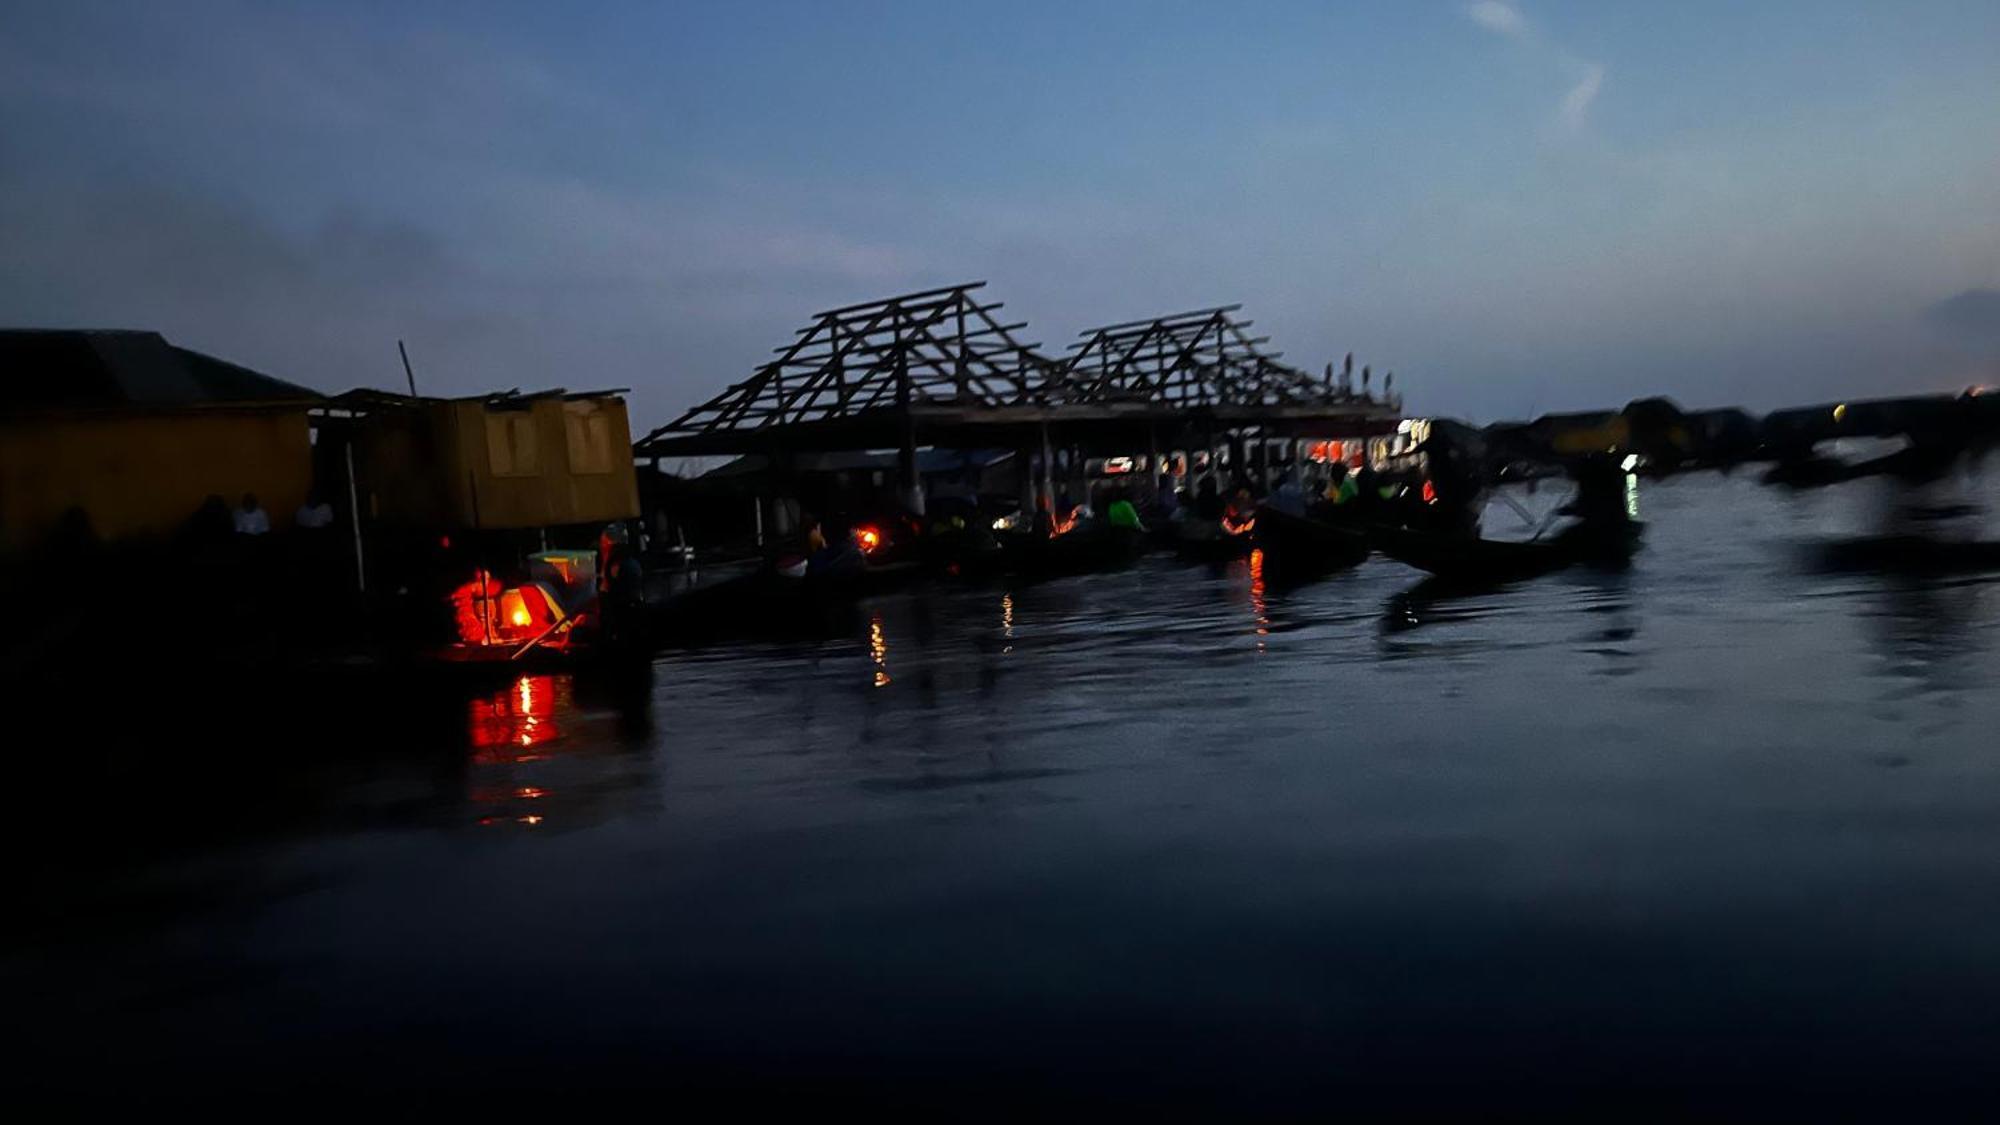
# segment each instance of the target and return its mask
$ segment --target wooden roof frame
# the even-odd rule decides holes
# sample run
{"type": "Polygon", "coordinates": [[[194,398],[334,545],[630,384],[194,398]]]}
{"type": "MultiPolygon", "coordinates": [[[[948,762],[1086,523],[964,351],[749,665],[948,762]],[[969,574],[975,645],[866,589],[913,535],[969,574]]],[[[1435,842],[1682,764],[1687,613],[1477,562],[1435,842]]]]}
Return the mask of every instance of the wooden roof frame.
{"type": "Polygon", "coordinates": [[[906,410],[915,402],[991,406],[1023,400],[1057,366],[1014,337],[1026,322],[1006,324],[994,315],[1003,304],[978,300],[973,293],[986,284],[980,281],[895,296],[821,312],[755,374],[647,435],[642,444],[674,435],[711,434],[835,422],[889,406],[906,410]]]}
{"type": "Polygon", "coordinates": [[[1076,403],[1151,402],[1182,407],[1359,405],[1367,401],[1278,361],[1283,353],[1263,349],[1270,338],[1249,333],[1253,322],[1234,317],[1241,305],[1228,305],[1111,325],[1084,331],[1063,371],[1063,400],[1076,403]]]}
{"type": "Polygon", "coordinates": [[[1086,330],[1066,361],[1049,358],[1015,336],[1024,323],[1005,323],[993,314],[1004,306],[975,296],[986,282],[970,282],[823,311],[752,375],[634,442],[638,456],[705,455],[796,449],[882,448],[918,440],[993,445],[1035,440],[1046,427],[1087,428],[1106,440],[1145,441],[1149,432],[1199,421],[1216,428],[1250,426],[1277,432],[1315,432],[1332,427],[1367,433],[1394,425],[1395,404],[1361,395],[1283,364],[1230,305],[1086,330]]]}

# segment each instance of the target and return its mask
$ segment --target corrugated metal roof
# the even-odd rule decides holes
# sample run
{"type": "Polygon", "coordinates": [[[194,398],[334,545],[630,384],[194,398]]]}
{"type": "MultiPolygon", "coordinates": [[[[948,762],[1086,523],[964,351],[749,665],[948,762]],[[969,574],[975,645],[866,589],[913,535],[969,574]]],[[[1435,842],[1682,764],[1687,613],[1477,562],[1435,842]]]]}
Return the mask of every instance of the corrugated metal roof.
{"type": "Polygon", "coordinates": [[[92,408],[312,401],[323,397],[308,388],[172,344],[157,332],[125,330],[0,329],[0,411],[20,413],[42,409],[92,408]]]}

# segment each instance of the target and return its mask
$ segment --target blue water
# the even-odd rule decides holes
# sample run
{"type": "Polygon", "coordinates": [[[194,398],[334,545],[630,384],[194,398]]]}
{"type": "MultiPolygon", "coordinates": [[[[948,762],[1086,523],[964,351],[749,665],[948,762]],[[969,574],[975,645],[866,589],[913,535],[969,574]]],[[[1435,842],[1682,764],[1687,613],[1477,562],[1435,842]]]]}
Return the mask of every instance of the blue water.
{"type": "MultiPolygon", "coordinates": [[[[519,1104],[645,1091],[655,1106],[878,1103],[971,1117],[1033,1105],[1225,1115],[1650,1109],[1753,1114],[1939,1108],[1992,1090],[2000,1011],[2000,700],[1994,684],[2000,584],[1809,573],[1797,547],[1869,510],[1857,493],[1790,499],[1743,480],[1686,480],[1647,488],[1648,547],[1626,574],[1569,573],[1458,600],[1407,599],[1419,575],[1384,558],[1313,584],[1279,590],[1248,563],[1210,570],[1152,558],[1133,571],[1018,587],[933,587],[865,602],[852,635],[817,644],[720,646],[665,656],[636,688],[544,677],[455,699],[415,738],[393,714],[337,726],[411,749],[329,755],[200,815],[258,804],[250,823],[134,849],[66,887],[62,909],[6,957],[17,1023],[45,1029],[15,1063],[25,1086],[83,1096],[173,1098],[298,1089],[519,1104]]],[[[269,731],[264,771],[314,730],[269,731]]]]}

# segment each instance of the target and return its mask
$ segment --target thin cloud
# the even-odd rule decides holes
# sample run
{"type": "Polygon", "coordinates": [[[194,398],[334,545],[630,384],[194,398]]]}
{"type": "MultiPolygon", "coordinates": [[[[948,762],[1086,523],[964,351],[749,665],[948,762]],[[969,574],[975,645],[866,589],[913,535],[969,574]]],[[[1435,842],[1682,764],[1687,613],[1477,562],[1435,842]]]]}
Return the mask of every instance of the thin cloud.
{"type": "Polygon", "coordinates": [[[1568,90],[1559,102],[1556,120],[1565,132],[1578,132],[1585,126],[1590,110],[1600,93],[1607,75],[1607,69],[1603,64],[1581,60],[1552,42],[1536,28],[1531,27],[1521,10],[1502,0],[1477,0],[1463,9],[1471,21],[1490,32],[1518,42],[1564,69],[1580,73],[1580,78],[1568,90]]]}
{"type": "Polygon", "coordinates": [[[1566,129],[1573,131],[1581,129],[1586,121],[1589,110],[1598,96],[1606,76],[1606,69],[1602,64],[1586,63],[1583,77],[1562,99],[1558,118],[1566,129]]]}
{"type": "Polygon", "coordinates": [[[1465,7],[1466,14],[1474,22],[1495,33],[1518,38],[1526,32],[1526,22],[1519,10],[1500,0],[1479,0],[1465,7]]]}

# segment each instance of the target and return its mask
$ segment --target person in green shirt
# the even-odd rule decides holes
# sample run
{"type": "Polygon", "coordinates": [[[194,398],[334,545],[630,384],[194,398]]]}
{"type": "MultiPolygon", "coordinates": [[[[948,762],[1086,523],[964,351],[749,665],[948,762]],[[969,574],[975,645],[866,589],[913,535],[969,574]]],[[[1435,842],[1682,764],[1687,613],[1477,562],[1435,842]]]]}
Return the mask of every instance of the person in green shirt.
{"type": "Polygon", "coordinates": [[[1109,504],[1106,510],[1106,520],[1111,527],[1139,531],[1146,530],[1136,509],[1129,499],[1121,496],[1109,504]]]}
{"type": "Polygon", "coordinates": [[[1333,477],[1325,493],[1325,498],[1334,505],[1343,505],[1352,501],[1359,495],[1359,486],[1344,462],[1334,462],[1333,477]]]}

